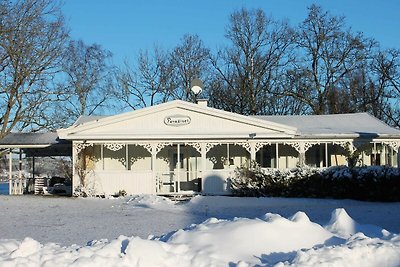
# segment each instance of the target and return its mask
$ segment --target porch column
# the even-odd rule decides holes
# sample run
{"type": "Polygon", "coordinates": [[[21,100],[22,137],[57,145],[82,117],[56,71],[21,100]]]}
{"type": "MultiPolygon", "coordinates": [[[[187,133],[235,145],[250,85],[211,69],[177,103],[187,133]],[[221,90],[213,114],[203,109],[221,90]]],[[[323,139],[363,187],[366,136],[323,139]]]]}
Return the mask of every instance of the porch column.
{"type": "Polygon", "coordinates": [[[305,147],[305,143],[303,142],[299,142],[299,163],[300,167],[304,167],[305,165],[305,154],[306,150],[305,147]]]}
{"type": "Polygon", "coordinates": [[[279,168],[279,144],[277,143],[275,144],[276,148],[276,156],[275,154],[276,158],[276,166],[275,166],[278,170],[279,168]]]}
{"type": "Polygon", "coordinates": [[[390,153],[389,160],[390,158],[390,162],[389,163],[392,168],[393,166],[393,148],[389,146],[388,149],[389,150],[388,153],[390,153]]]}
{"type": "Polygon", "coordinates": [[[178,194],[180,191],[180,173],[181,167],[180,160],[181,162],[180,155],[180,145],[178,142],[177,147],[177,168],[176,168],[178,173],[177,174],[177,188],[175,189],[178,194]]]}
{"type": "Polygon", "coordinates": [[[400,165],[400,146],[399,146],[396,152],[397,152],[397,166],[399,169],[400,165]]]}
{"type": "Polygon", "coordinates": [[[10,149],[9,152],[9,195],[12,195],[13,182],[12,181],[12,149],[10,149]]]}
{"type": "Polygon", "coordinates": [[[33,154],[32,159],[32,179],[35,179],[35,157],[33,154]]]}
{"type": "Polygon", "coordinates": [[[365,159],[365,152],[363,151],[361,152],[362,158],[361,162],[362,164],[363,165],[364,165],[365,159]]]}
{"type": "Polygon", "coordinates": [[[329,161],[328,156],[329,158],[328,149],[328,143],[325,143],[325,167],[329,167],[328,165],[329,161]]]}
{"type": "MultiPolygon", "coordinates": [[[[72,195],[76,194],[75,193],[75,187],[77,186],[79,179],[79,178],[75,176],[77,176],[76,171],[77,166],[78,162],[78,156],[77,158],[78,152],[77,144],[74,142],[72,142],[72,195]]],[[[35,181],[36,180],[32,181],[35,182],[35,181]]]]}
{"type": "Polygon", "coordinates": [[[380,154],[381,154],[381,165],[383,166],[387,164],[386,149],[386,145],[382,143],[381,144],[382,150],[380,154]]]}
{"type": "Polygon", "coordinates": [[[201,183],[201,191],[205,190],[204,189],[204,181],[206,169],[206,165],[207,161],[206,157],[207,151],[206,147],[206,143],[201,143],[201,164],[202,168],[201,183]]]}
{"type": "Polygon", "coordinates": [[[159,186],[156,175],[156,153],[157,155],[156,145],[153,145],[151,148],[151,159],[152,177],[153,183],[156,187],[155,189],[155,193],[158,193],[159,191],[159,186]]]}
{"type": "Polygon", "coordinates": [[[19,180],[18,185],[18,194],[22,194],[23,193],[22,180],[22,151],[23,150],[19,149],[19,167],[18,176],[19,180]]]}
{"type": "Polygon", "coordinates": [[[250,157],[251,161],[256,161],[256,151],[255,144],[254,142],[250,142],[250,157]]]}

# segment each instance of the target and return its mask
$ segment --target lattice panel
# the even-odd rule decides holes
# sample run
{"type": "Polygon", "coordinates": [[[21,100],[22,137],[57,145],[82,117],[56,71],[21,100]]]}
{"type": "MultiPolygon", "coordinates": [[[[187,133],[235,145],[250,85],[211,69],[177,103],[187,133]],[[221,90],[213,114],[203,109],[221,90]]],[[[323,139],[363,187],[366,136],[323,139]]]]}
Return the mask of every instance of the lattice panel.
{"type": "Polygon", "coordinates": [[[148,143],[139,143],[136,145],[141,146],[147,150],[151,155],[152,151],[152,144],[148,143]]]}
{"type": "Polygon", "coordinates": [[[308,148],[309,150],[312,146],[316,145],[320,145],[320,142],[305,142],[304,145],[304,152],[308,151],[308,148]]]}
{"type": "Polygon", "coordinates": [[[283,144],[288,145],[292,147],[298,152],[300,153],[301,151],[301,147],[299,142],[286,142],[283,144]]]}
{"type": "Polygon", "coordinates": [[[208,143],[205,145],[205,149],[206,153],[210,151],[214,146],[221,145],[221,143],[208,143]]]}
{"type": "Polygon", "coordinates": [[[172,143],[156,143],[158,144],[154,144],[155,153],[157,154],[157,153],[161,151],[164,147],[172,145],[172,143]]]}
{"type": "Polygon", "coordinates": [[[114,143],[110,143],[108,144],[104,144],[104,148],[105,147],[110,150],[116,152],[114,151],[118,151],[124,148],[125,146],[124,144],[114,143]]]}
{"type": "Polygon", "coordinates": [[[250,154],[251,152],[251,147],[250,143],[245,142],[241,142],[239,143],[235,143],[235,145],[237,145],[241,146],[246,149],[250,154]]]}
{"type": "Polygon", "coordinates": [[[333,143],[333,144],[338,145],[345,149],[345,150],[348,149],[351,151],[349,152],[353,152],[357,149],[356,148],[350,141],[336,141],[334,142],[333,143]]]}
{"type": "Polygon", "coordinates": [[[387,145],[392,148],[395,152],[398,152],[399,146],[400,148],[400,143],[395,141],[383,141],[385,142],[381,142],[386,145],[387,145]]]}
{"type": "Polygon", "coordinates": [[[93,146],[93,143],[74,143],[74,148],[76,152],[77,153],[79,153],[83,150],[88,147],[93,146]]]}
{"type": "Polygon", "coordinates": [[[185,145],[190,146],[196,149],[196,151],[200,153],[201,155],[201,143],[185,143],[185,145]]]}
{"type": "Polygon", "coordinates": [[[258,142],[260,143],[255,143],[255,152],[257,152],[263,147],[266,145],[271,145],[271,142],[258,142]]]}

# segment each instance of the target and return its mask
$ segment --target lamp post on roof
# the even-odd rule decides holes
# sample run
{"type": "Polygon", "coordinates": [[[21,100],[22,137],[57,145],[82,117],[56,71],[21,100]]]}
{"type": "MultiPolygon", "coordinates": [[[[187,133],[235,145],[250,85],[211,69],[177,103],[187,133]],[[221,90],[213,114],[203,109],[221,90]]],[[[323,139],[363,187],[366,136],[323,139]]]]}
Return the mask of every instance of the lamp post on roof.
{"type": "Polygon", "coordinates": [[[203,84],[201,80],[196,78],[191,81],[191,90],[195,97],[195,103],[197,103],[197,99],[199,94],[201,94],[203,86],[203,84]]]}

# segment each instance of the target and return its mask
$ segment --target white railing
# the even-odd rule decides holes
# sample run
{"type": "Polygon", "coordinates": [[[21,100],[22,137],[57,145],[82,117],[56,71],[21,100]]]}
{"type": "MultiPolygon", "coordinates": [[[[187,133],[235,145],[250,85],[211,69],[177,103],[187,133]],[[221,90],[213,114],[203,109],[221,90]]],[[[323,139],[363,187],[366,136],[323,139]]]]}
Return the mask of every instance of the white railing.
{"type": "Polygon", "coordinates": [[[154,194],[156,191],[155,181],[153,181],[152,175],[152,171],[137,171],[120,170],[116,171],[97,171],[93,174],[90,182],[92,186],[98,194],[113,195],[117,194],[121,191],[124,191],[128,194],[154,194]]]}
{"type": "Polygon", "coordinates": [[[12,195],[22,195],[24,192],[26,185],[26,179],[25,179],[15,178],[17,179],[13,179],[9,180],[9,194],[12,195]]]}
{"type": "Polygon", "coordinates": [[[185,193],[189,194],[198,192],[213,195],[227,195],[231,194],[229,180],[234,174],[234,169],[223,169],[219,170],[208,170],[203,172],[199,171],[190,172],[184,171],[179,172],[175,171],[155,173],[154,180],[152,171],[132,171],[126,170],[104,171],[98,171],[91,173],[88,182],[88,186],[94,189],[96,194],[113,195],[117,194],[122,190],[129,194],[178,194],[185,193]]]}
{"type": "Polygon", "coordinates": [[[161,194],[176,193],[195,193],[201,191],[201,171],[186,171],[180,170],[182,171],[174,171],[160,172],[156,174],[156,181],[157,193],[161,194]]]}

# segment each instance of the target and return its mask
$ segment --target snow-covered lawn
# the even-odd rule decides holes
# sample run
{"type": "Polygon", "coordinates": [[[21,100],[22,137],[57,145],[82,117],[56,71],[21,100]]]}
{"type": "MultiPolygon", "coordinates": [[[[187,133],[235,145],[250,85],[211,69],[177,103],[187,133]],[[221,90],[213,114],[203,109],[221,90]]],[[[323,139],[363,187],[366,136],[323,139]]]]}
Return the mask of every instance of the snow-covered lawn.
{"type": "Polygon", "coordinates": [[[320,266],[400,266],[400,203],[378,203],[343,200],[265,198],[205,197],[198,196],[187,202],[176,202],[157,196],[138,196],[116,199],[92,199],[25,196],[0,196],[0,266],[186,266],[320,266]]]}

